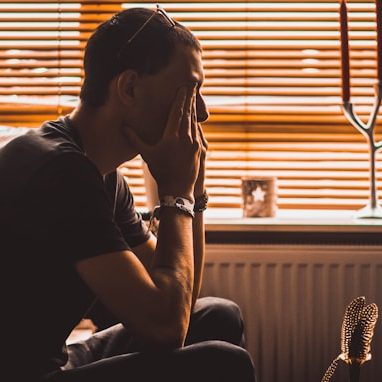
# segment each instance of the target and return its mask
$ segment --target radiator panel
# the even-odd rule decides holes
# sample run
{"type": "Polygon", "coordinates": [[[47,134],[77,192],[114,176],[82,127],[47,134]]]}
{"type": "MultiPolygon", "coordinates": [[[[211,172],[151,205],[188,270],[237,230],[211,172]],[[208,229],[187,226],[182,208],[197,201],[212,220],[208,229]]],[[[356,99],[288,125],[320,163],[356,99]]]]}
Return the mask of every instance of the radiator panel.
{"type": "MultiPolygon", "coordinates": [[[[380,318],[377,324],[372,344],[373,359],[362,368],[361,381],[382,381],[382,331],[382,246],[316,246],[223,245],[208,245],[202,295],[211,295],[229,298],[238,303],[242,309],[246,327],[247,348],[254,358],[259,382],[319,382],[330,363],[340,352],[340,330],[345,309],[353,298],[364,295],[368,303],[375,302],[380,309],[380,318]]],[[[347,369],[343,363],[338,369],[332,381],[348,382],[347,369]]]]}

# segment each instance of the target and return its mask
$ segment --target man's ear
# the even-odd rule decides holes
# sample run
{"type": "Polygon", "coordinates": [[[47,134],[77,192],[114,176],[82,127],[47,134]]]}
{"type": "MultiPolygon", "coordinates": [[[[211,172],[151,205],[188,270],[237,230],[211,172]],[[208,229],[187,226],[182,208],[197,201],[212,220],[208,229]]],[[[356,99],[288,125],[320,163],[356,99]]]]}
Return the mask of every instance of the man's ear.
{"type": "Polygon", "coordinates": [[[117,92],[121,102],[125,104],[129,102],[134,98],[135,94],[135,89],[137,82],[138,76],[135,70],[126,70],[119,74],[117,80],[116,87],[117,85],[117,92]]]}

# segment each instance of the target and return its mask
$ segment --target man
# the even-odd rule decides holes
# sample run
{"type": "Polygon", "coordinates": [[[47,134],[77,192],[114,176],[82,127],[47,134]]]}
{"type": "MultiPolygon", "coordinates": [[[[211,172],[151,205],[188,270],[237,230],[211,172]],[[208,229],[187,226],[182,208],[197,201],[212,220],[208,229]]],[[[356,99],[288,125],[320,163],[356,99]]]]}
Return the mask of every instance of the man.
{"type": "Polygon", "coordinates": [[[159,8],[155,11],[136,8],[121,12],[98,28],[88,42],[84,58],[85,78],[80,97],[82,103],[67,117],[45,123],[41,128],[13,140],[0,151],[0,207],[1,249],[4,273],[2,326],[8,329],[2,343],[7,353],[3,370],[8,372],[7,381],[91,382],[148,381],[254,381],[253,365],[248,354],[242,347],[243,328],[239,309],[234,303],[221,299],[206,298],[198,300],[204,257],[203,211],[206,203],[204,188],[206,142],[200,124],[209,117],[200,90],[203,80],[200,46],[194,36],[180,24],[174,22],[159,8]],[[157,183],[161,199],[159,232],[157,240],[145,227],[135,210],[132,196],[117,167],[138,154],[142,155],[157,183]],[[66,338],[98,298],[121,324],[96,333],[86,341],[65,346],[66,338]]]}

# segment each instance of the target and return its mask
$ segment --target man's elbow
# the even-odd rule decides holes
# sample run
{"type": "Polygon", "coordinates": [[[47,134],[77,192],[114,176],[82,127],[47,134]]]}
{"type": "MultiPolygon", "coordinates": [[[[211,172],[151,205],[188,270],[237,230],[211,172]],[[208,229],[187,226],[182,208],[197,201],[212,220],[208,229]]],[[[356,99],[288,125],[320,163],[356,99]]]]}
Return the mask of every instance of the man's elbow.
{"type": "Polygon", "coordinates": [[[158,326],[154,325],[152,326],[152,330],[148,330],[144,336],[139,336],[138,341],[143,349],[141,349],[147,351],[166,350],[171,351],[180,348],[184,346],[184,344],[187,332],[188,326],[176,324],[172,324],[170,325],[162,325],[158,326]]]}

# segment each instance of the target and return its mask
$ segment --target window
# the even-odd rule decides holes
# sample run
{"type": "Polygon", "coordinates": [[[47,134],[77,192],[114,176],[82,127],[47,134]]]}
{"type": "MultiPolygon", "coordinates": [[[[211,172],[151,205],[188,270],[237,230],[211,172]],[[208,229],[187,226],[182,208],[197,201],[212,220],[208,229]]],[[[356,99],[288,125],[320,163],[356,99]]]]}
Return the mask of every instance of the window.
{"type": "MultiPolygon", "coordinates": [[[[356,209],[365,205],[368,197],[368,158],[366,140],[345,120],[340,107],[339,0],[285,1],[205,1],[194,2],[167,1],[161,4],[171,16],[191,28],[203,44],[206,77],[204,93],[212,115],[204,127],[210,144],[207,174],[207,185],[210,196],[210,207],[241,208],[241,177],[251,175],[273,175],[279,178],[279,208],[293,208],[356,209]]],[[[21,1],[6,2],[0,1],[0,124],[36,126],[44,120],[68,112],[76,102],[82,77],[81,58],[86,40],[97,24],[123,8],[135,6],[153,6],[153,2],[85,1],[21,1]]],[[[349,16],[353,100],[360,115],[366,119],[373,100],[373,86],[376,82],[375,1],[356,1],[348,0],[349,16]]],[[[141,163],[137,160],[128,163],[124,168],[138,205],[144,206],[145,199],[141,163]]],[[[382,157],[378,155],[378,178],[382,175],[382,157]]]]}
{"type": "Polygon", "coordinates": [[[0,124],[23,126],[38,126],[43,121],[68,111],[75,104],[82,77],[81,62],[83,42],[81,38],[84,27],[81,22],[81,4],[77,2],[27,1],[18,1],[8,2],[0,1],[0,124]]]}

